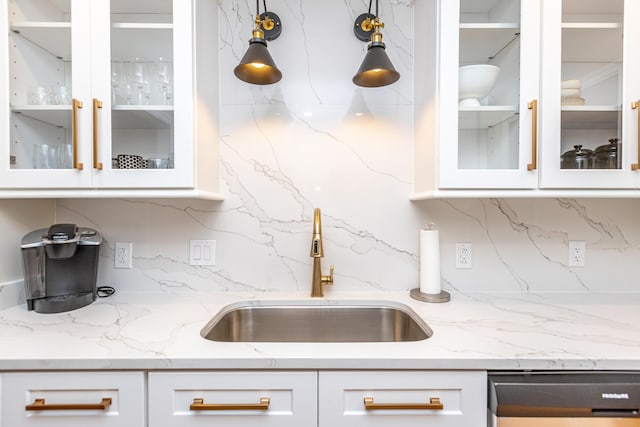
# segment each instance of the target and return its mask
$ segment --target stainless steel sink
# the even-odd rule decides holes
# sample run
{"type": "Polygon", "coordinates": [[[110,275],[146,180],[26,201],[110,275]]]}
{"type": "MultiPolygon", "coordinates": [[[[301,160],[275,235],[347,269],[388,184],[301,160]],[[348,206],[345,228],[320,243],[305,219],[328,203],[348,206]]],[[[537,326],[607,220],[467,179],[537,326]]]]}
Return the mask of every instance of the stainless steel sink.
{"type": "Polygon", "coordinates": [[[293,301],[267,301],[239,303],[225,307],[210,320],[201,331],[201,336],[209,340],[228,342],[386,342],[419,341],[429,338],[433,333],[427,324],[409,307],[398,303],[377,301],[373,302],[331,302],[322,300],[305,302],[293,301]]]}

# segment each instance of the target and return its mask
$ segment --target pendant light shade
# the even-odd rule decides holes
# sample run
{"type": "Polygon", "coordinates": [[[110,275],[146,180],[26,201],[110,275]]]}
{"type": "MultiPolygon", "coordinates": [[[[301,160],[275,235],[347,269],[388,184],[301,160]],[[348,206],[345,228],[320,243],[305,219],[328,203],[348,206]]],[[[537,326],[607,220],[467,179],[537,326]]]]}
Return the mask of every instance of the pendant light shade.
{"type": "Polygon", "coordinates": [[[281,80],[282,74],[275,64],[267,48],[266,41],[262,38],[253,37],[250,41],[249,47],[242,59],[239,65],[235,67],[234,72],[235,76],[241,80],[251,84],[264,85],[272,84],[281,80]]]}
{"type": "Polygon", "coordinates": [[[248,83],[259,85],[266,85],[275,83],[281,80],[282,76],[281,72],[277,67],[267,48],[267,40],[274,40],[280,36],[282,29],[282,24],[280,19],[276,13],[266,11],[266,0],[263,1],[265,12],[261,14],[259,12],[259,1],[256,0],[256,9],[255,26],[252,33],[252,37],[249,41],[249,47],[238,65],[234,68],[234,73],[237,78],[248,83]]]}
{"type": "Polygon", "coordinates": [[[399,80],[400,75],[396,70],[390,60],[385,50],[385,45],[382,40],[383,38],[380,28],[384,28],[384,23],[381,22],[378,13],[378,0],[376,0],[376,5],[375,16],[371,12],[372,0],[370,0],[368,13],[361,14],[356,20],[354,28],[354,33],[357,38],[362,41],[370,41],[364,60],[352,80],[354,84],[364,87],[380,87],[389,85],[399,80]]]}
{"type": "Polygon", "coordinates": [[[361,65],[353,79],[353,83],[359,86],[366,87],[379,87],[389,85],[399,80],[400,75],[395,69],[386,53],[384,43],[380,42],[373,42],[369,44],[367,53],[361,65]]]}

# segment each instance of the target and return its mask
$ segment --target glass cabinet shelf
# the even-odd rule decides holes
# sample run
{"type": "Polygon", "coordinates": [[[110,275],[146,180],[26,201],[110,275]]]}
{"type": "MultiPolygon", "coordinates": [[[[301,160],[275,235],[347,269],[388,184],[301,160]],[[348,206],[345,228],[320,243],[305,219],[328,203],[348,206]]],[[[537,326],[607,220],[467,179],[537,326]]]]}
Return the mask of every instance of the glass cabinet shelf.
{"type": "Polygon", "coordinates": [[[71,22],[19,22],[11,25],[11,30],[22,37],[45,50],[54,56],[65,61],[71,61],[71,22]]]}
{"type": "Polygon", "coordinates": [[[17,105],[11,107],[11,111],[53,126],[61,128],[70,129],[71,127],[71,105],[17,105]]]}
{"type": "Polygon", "coordinates": [[[143,106],[114,106],[112,113],[112,127],[115,129],[146,129],[150,130],[157,129],[171,129],[173,126],[173,107],[169,106],[151,106],[145,105],[143,106]]]}
{"type": "Polygon", "coordinates": [[[497,126],[516,117],[517,119],[518,111],[517,106],[483,106],[479,107],[460,107],[459,112],[459,129],[486,129],[497,126]]]}
{"type": "Polygon", "coordinates": [[[610,106],[562,106],[561,123],[563,129],[618,129],[620,120],[621,111],[620,107],[610,106]]]}
{"type": "MultiPolygon", "coordinates": [[[[119,129],[167,129],[171,128],[173,121],[173,106],[161,105],[118,105],[113,107],[113,127],[119,129]]],[[[12,106],[11,111],[53,126],[66,129],[71,129],[71,117],[70,113],[71,109],[71,105],[52,105],[48,106],[38,105],[24,105],[20,106],[12,106]]]]}
{"type": "Polygon", "coordinates": [[[519,32],[519,24],[477,24],[460,24],[460,52],[459,52],[461,64],[470,63],[486,62],[497,55],[503,48],[512,42],[519,32]]]}

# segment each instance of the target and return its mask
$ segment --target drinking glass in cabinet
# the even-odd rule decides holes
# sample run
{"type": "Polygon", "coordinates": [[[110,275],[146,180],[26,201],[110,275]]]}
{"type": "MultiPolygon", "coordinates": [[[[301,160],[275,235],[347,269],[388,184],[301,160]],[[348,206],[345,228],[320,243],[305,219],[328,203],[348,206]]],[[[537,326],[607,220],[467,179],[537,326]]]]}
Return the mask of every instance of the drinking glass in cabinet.
{"type": "Polygon", "coordinates": [[[71,144],[34,144],[32,153],[33,165],[33,169],[70,169],[72,166],[72,148],[71,144]]]}
{"type": "Polygon", "coordinates": [[[157,71],[156,75],[157,79],[157,82],[161,96],[161,103],[165,105],[172,105],[172,89],[173,85],[172,80],[172,63],[165,58],[160,57],[156,64],[157,71]]]}
{"type": "Polygon", "coordinates": [[[563,0],[562,5],[561,82],[560,80],[561,143],[559,156],[577,145],[593,150],[611,140],[620,138],[621,129],[623,38],[624,0],[603,0],[577,1],[563,0]]]}

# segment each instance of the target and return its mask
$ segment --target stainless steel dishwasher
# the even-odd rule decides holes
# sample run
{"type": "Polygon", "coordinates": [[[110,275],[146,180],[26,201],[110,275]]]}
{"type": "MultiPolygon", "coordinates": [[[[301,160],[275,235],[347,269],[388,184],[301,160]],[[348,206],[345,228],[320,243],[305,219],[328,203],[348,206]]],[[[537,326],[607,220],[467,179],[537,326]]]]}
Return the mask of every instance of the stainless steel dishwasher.
{"type": "Polygon", "coordinates": [[[640,372],[593,372],[535,372],[517,373],[511,372],[491,373],[488,378],[489,427],[640,427],[640,372]]]}

